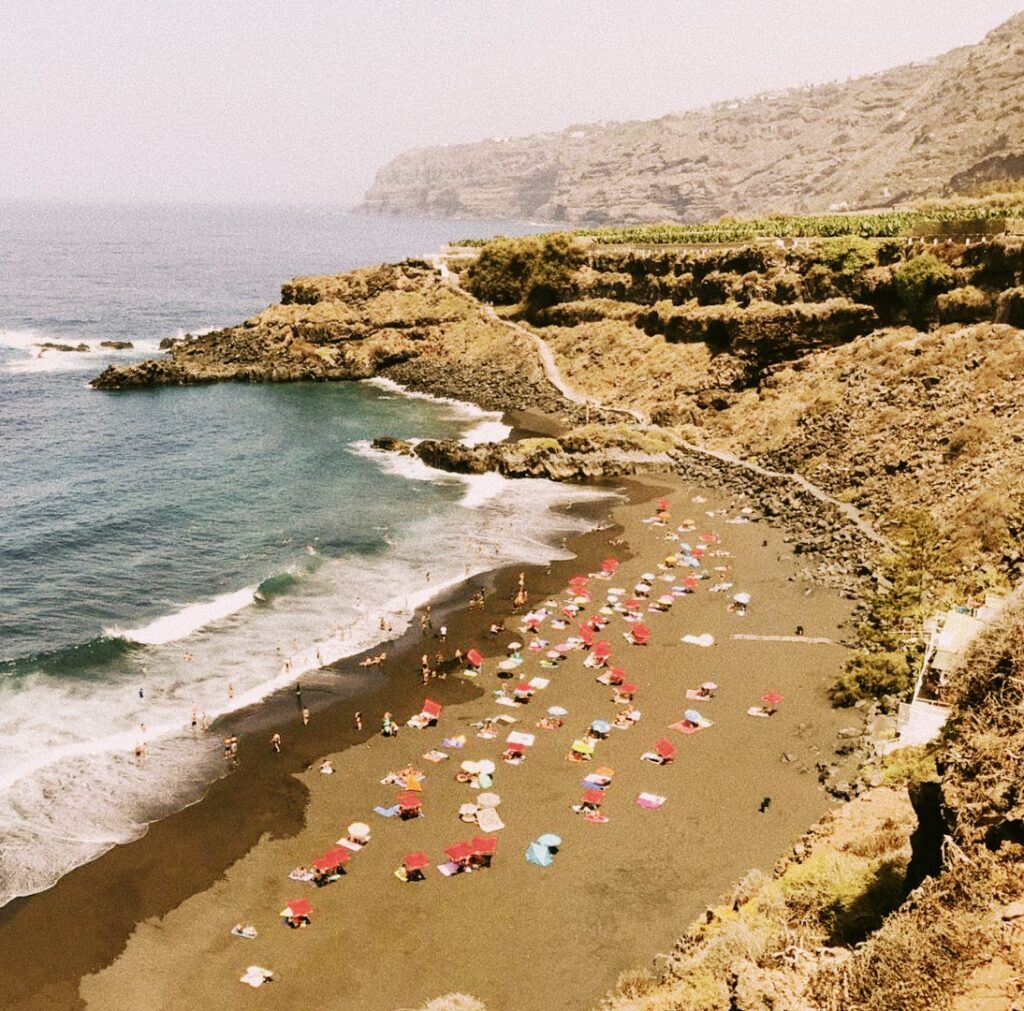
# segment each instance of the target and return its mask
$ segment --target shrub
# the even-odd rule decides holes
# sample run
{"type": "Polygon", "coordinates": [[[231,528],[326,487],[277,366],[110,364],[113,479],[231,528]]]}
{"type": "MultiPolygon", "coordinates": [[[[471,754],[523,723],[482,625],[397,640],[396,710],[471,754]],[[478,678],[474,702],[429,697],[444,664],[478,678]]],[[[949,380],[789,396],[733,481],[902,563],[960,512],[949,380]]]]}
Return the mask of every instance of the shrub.
{"type": "Polygon", "coordinates": [[[512,304],[521,301],[526,281],[532,267],[537,241],[533,239],[511,239],[499,238],[484,245],[477,259],[462,272],[462,283],[469,291],[482,300],[496,304],[512,304]]]}
{"type": "Polygon", "coordinates": [[[926,745],[917,745],[899,749],[886,756],[882,768],[882,781],[884,785],[894,787],[908,787],[925,782],[938,780],[936,760],[939,748],[934,742],[926,745]]]}
{"type": "Polygon", "coordinates": [[[924,253],[909,260],[895,269],[894,278],[897,292],[911,319],[918,324],[925,320],[930,302],[937,295],[949,289],[954,281],[954,273],[951,267],[930,253],[924,253]]]}
{"type": "Polygon", "coordinates": [[[532,308],[544,308],[561,300],[571,292],[573,276],[585,259],[585,253],[575,239],[566,234],[555,234],[541,238],[533,258],[523,291],[524,301],[532,308]]]}
{"type": "Polygon", "coordinates": [[[991,318],[993,311],[993,300],[987,293],[974,286],[966,286],[938,296],[937,303],[940,321],[944,323],[972,323],[991,318]]]}
{"type": "Polygon", "coordinates": [[[1024,328],[1024,286],[1019,286],[1005,291],[999,296],[998,305],[997,320],[1019,328],[1024,328]]]}
{"type": "Polygon", "coordinates": [[[887,695],[904,695],[912,685],[912,672],[906,654],[900,651],[888,651],[870,652],[862,650],[856,652],[847,663],[845,673],[837,678],[830,688],[830,695],[834,703],[841,706],[850,706],[860,699],[877,698],[887,695]]]}
{"type": "Polygon", "coordinates": [[[824,240],[818,247],[818,259],[833,271],[845,277],[850,277],[875,264],[875,247],[870,241],[854,236],[847,236],[824,240]]]}

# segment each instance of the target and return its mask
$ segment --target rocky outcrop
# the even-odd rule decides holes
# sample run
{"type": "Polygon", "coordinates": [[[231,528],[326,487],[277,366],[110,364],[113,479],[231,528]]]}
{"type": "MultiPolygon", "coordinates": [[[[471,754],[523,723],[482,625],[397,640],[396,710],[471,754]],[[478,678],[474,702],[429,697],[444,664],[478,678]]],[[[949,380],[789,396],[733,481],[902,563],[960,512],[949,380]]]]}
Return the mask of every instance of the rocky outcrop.
{"type": "Polygon", "coordinates": [[[532,219],[581,223],[712,220],[722,215],[829,209],[833,206],[877,207],[916,197],[963,191],[974,184],[1019,177],[1024,126],[1018,103],[1024,76],[1024,15],[1016,15],[975,46],[959,48],[936,59],[854,80],[767,94],[649,121],[579,125],[555,133],[423,149],[402,154],[380,170],[362,205],[370,213],[532,219]]]}
{"type": "Polygon", "coordinates": [[[41,351],[52,350],[63,352],[86,353],[90,352],[90,347],[84,343],[80,343],[77,345],[71,345],[63,343],[49,342],[44,342],[36,345],[41,351]]]}
{"type": "Polygon", "coordinates": [[[295,278],[282,287],[282,301],[237,326],[198,336],[188,335],[160,343],[168,354],[135,364],[108,366],[91,384],[99,390],[122,390],[159,385],[186,385],[227,381],[270,382],[359,380],[382,375],[416,390],[471,401],[491,410],[518,410],[527,405],[538,411],[575,417],[580,410],[566,402],[544,375],[531,340],[510,332],[473,300],[443,284],[435,270],[416,260],[331,276],[295,278]]]}
{"type": "Polygon", "coordinates": [[[99,347],[117,350],[124,350],[133,349],[134,345],[131,341],[123,340],[104,340],[99,343],[99,347]]]}

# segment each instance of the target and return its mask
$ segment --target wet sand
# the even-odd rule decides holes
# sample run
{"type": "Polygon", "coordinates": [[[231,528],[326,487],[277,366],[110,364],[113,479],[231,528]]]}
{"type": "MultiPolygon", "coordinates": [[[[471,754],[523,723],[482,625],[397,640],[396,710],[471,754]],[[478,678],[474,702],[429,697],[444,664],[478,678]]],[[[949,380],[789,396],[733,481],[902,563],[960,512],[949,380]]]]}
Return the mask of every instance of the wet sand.
{"type": "Polygon", "coordinates": [[[418,689],[419,629],[407,637],[399,703],[389,705],[403,724],[426,694],[446,705],[437,729],[403,729],[395,741],[375,735],[388,686],[314,715],[309,727],[281,725],[285,754],[271,755],[262,731],[243,744],[242,771],[218,783],[204,802],[153,827],[147,837],[71,874],[51,892],[28,901],[0,927],[0,987],[20,986],[11,1007],[72,1007],[78,977],[87,1007],[109,1011],[195,1007],[373,1009],[409,1008],[450,991],[473,993],[493,1011],[592,1008],[623,970],[642,965],[668,947],[689,921],[751,867],[767,868],[830,805],[814,774],[814,762],[829,757],[849,716],[830,709],[823,688],[843,663],[840,646],[733,640],[733,633],[789,635],[801,624],[809,636],[837,637],[850,605],[828,591],[790,580],[798,564],[781,535],[764,524],[733,525],[701,513],[734,500],[665,477],[634,483],[634,501],[614,510],[629,549],[609,547],[610,530],[579,539],[580,561],[527,572],[533,606],[576,571],[593,571],[604,555],[632,556],[609,583],[593,582],[595,596],[612,584],[629,588],[672,549],[664,528],[645,524],[657,489],[670,488],[674,524],[686,514],[717,532],[732,557],[709,563],[730,565],[662,615],[649,615],[653,643],[645,648],[626,645],[617,615],[606,631],[614,659],[640,687],[635,703],[644,716],[630,731],[613,730],[590,765],[566,762],[569,746],[595,718],[613,719],[612,689],[596,683],[578,651],[549,672],[530,651],[518,673],[552,678],[529,706],[495,706],[496,654],[519,633],[507,618],[508,634],[493,643],[481,633],[494,617],[506,616],[515,575],[502,572],[488,610],[452,613],[448,646],[488,643],[492,655],[475,685],[454,678],[418,689]],[[494,786],[504,823],[493,868],[445,879],[432,867],[424,883],[404,884],[392,875],[405,853],[424,848],[436,866],[444,847],[475,834],[455,813],[475,792],[453,779],[460,760],[488,758],[498,762],[494,786]],[[323,889],[288,880],[288,871],[326,849],[357,819],[371,824],[374,841],[350,861],[348,875],[323,889]],[[396,795],[378,780],[410,761],[427,773],[422,820],[382,819],[371,811],[396,795]],[[500,762],[504,733],[491,742],[475,738],[470,722],[507,712],[538,739],[522,766],[500,762]],[[580,798],[582,777],[600,764],[617,770],[603,808],[610,822],[590,825],[570,809],[580,798]],[[522,859],[528,842],[546,831],[564,839],[553,866],[539,869],[522,859]],[[312,927],[292,932],[275,915],[289,899],[309,896],[315,909],[312,927]],[[675,764],[661,768],[638,760],[663,735],[679,747],[675,764]],[[694,706],[715,725],[689,737],[666,728],[694,706]],[[439,766],[422,761],[422,753],[463,732],[467,745],[439,766]],[[751,719],[745,711],[770,689],[786,695],[773,719],[751,719]],[[276,982],[255,992],[237,981],[250,963],[274,969],[276,982]],[[535,721],[556,703],[571,712],[560,731],[536,730],[535,721]],[[684,691],[712,678],[721,686],[714,701],[687,702],[684,691]],[[731,594],[741,589],[753,594],[753,607],[744,619],[726,610],[731,594]],[[648,812],[633,803],[641,789],[668,796],[664,808],[648,812]],[[707,632],[717,640],[710,650],[679,643],[681,634],[707,632]],[[236,939],[228,931],[237,920],[257,926],[258,940],[236,939]],[[363,709],[367,724],[358,738],[345,726],[355,708],[363,709]],[[325,778],[314,767],[327,754],[337,772],[325,778]],[[728,593],[706,592],[718,578],[734,582],[728,593]],[[137,924],[122,953],[126,925],[137,924]]]}

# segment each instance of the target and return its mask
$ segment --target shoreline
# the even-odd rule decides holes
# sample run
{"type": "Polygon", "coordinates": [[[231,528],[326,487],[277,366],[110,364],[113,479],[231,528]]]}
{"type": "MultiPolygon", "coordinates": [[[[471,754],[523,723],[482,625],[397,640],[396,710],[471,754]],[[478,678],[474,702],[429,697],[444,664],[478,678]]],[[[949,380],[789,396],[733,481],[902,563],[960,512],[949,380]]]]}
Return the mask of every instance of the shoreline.
{"type": "MultiPolygon", "coordinates": [[[[116,844],[92,860],[69,871],[47,890],[13,899],[0,910],[0,948],[9,954],[0,964],[0,992],[10,995],[11,1007],[39,1008],[56,993],[62,994],[53,1007],[78,1007],[77,982],[82,976],[108,965],[122,948],[136,923],[164,912],[217,879],[229,865],[249,852],[266,832],[285,837],[301,830],[310,792],[294,777],[310,769],[319,756],[358,745],[378,735],[380,714],[388,708],[404,721],[404,710],[424,690],[446,705],[481,695],[479,688],[463,678],[434,679],[425,690],[415,675],[423,642],[416,618],[424,609],[417,605],[408,629],[397,638],[381,640],[368,648],[302,676],[302,699],[311,711],[310,725],[304,728],[293,685],[277,689],[258,702],[215,719],[207,733],[212,739],[239,736],[239,766],[211,782],[198,799],[149,823],[143,835],[126,843],[116,844]],[[110,879],[133,878],[132,903],[109,889],[110,879]],[[284,754],[273,757],[265,743],[277,728],[285,738],[284,754]],[[389,655],[385,668],[361,668],[358,661],[385,650],[389,655]],[[175,867],[160,868],[160,853],[175,846],[175,867]],[[358,709],[364,713],[363,731],[355,731],[351,715],[358,709]],[[212,808],[218,827],[210,833],[205,823],[212,808]],[[94,926],[86,930],[81,918],[87,909],[94,926]],[[52,947],[52,938],[64,935],[64,942],[52,947]],[[205,844],[210,835],[215,853],[205,844]]],[[[486,655],[493,604],[481,612],[464,609],[475,590],[483,588],[489,598],[510,599],[518,572],[525,570],[533,585],[544,586],[562,569],[571,570],[602,553],[609,529],[600,525],[615,501],[611,499],[568,503],[555,508],[589,514],[599,528],[565,538],[575,557],[545,565],[509,564],[459,580],[429,597],[435,627],[442,616],[449,627],[449,643],[461,636],[476,642],[486,655]]],[[[622,487],[627,481],[588,482],[589,487],[622,487]]]]}
{"type": "MultiPolygon", "coordinates": [[[[321,690],[310,681],[302,686],[314,715],[304,730],[292,692],[282,692],[240,722],[242,771],[215,782],[201,802],[151,826],[147,835],[71,873],[49,891],[28,899],[16,913],[0,912],[0,942],[13,956],[4,964],[20,966],[17,975],[0,967],[0,986],[13,997],[12,1008],[79,1007],[78,986],[82,976],[103,981],[105,967],[116,973],[144,931],[215,889],[268,846],[284,845],[302,833],[325,793],[311,764],[324,755],[340,756],[335,765],[366,762],[367,749],[353,747],[377,739],[379,710],[390,707],[401,723],[410,713],[402,705],[417,704],[426,693],[456,713],[484,705],[482,688],[459,679],[435,681],[424,691],[415,672],[422,643],[416,624],[388,650],[402,650],[402,674],[383,674],[357,695],[319,707],[313,696],[321,690]],[[286,753],[274,757],[267,746],[272,728],[282,730],[286,753]],[[364,732],[355,734],[350,716],[357,707],[364,712],[364,732]]],[[[571,537],[569,544],[579,557],[545,566],[514,566],[471,579],[433,604],[436,618],[446,612],[450,644],[463,637],[480,646],[492,644],[484,632],[492,619],[508,612],[516,572],[525,567],[535,600],[563,585],[571,573],[595,569],[619,526],[571,537]],[[485,581],[494,588],[484,611],[459,610],[475,587],[485,581]]],[[[702,904],[710,901],[752,862],[767,866],[832,803],[814,783],[792,785],[813,802],[804,814],[794,810],[766,836],[741,847],[714,872],[702,871],[697,878],[702,904]]],[[[654,497],[664,486],[691,491],[700,487],[672,475],[653,475],[642,479],[603,483],[629,488],[629,502],[595,503],[586,507],[618,514],[654,497]]],[[[620,969],[644,962],[671,940],[689,917],[682,914],[669,930],[621,952],[620,969]]],[[[633,916],[619,927],[643,933],[649,914],[629,903],[633,916]]],[[[784,532],[756,523],[757,536],[763,532],[780,551],[785,551],[784,532]]],[[[847,719],[818,702],[819,718],[831,725],[847,719]]],[[[654,726],[643,726],[628,738],[651,736],[654,726]]],[[[228,1007],[240,998],[230,984],[227,990],[228,1007]]],[[[628,558],[634,546],[630,537],[629,551],[614,549],[619,558],[628,558]]],[[[736,500],[728,490],[717,493],[721,500],[736,500]]],[[[362,653],[337,666],[354,666],[362,653]]],[[[515,864],[516,853],[506,851],[504,858],[515,864]]],[[[700,832],[710,845],[716,833],[700,832]]],[[[550,1006],[583,1007],[588,1003],[569,1003],[550,1006]]],[[[605,990],[615,979],[603,977],[605,990]]],[[[445,991],[435,987],[425,998],[445,991]]]]}

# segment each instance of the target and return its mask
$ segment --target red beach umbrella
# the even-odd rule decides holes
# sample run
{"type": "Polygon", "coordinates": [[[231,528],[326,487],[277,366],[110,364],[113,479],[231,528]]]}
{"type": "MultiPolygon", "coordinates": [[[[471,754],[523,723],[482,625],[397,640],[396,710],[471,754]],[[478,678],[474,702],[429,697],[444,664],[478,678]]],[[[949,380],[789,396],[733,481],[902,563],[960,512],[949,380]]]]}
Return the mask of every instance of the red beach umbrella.
{"type": "Polygon", "coordinates": [[[637,690],[638,686],[634,683],[626,683],[621,685],[620,692],[627,695],[633,695],[637,690]]]}
{"type": "Polygon", "coordinates": [[[469,858],[474,852],[473,848],[465,842],[460,842],[444,849],[444,853],[454,862],[460,862],[469,858]]]}
{"type": "Polygon", "coordinates": [[[601,565],[602,572],[613,573],[618,569],[620,562],[616,559],[611,557],[604,560],[601,565]]]}
{"type": "Polygon", "coordinates": [[[435,719],[440,715],[442,708],[440,704],[427,698],[423,704],[421,712],[435,719]]]}
{"type": "Polygon", "coordinates": [[[784,697],[782,694],[770,692],[761,696],[761,701],[771,704],[776,704],[782,701],[784,697]]]}
{"type": "Polygon", "coordinates": [[[662,497],[657,499],[656,504],[659,511],[665,511],[668,509],[669,505],[668,499],[666,497],[662,497]]]}
{"type": "Polygon", "coordinates": [[[607,673],[609,681],[613,684],[621,684],[626,676],[626,672],[620,668],[616,667],[610,667],[607,673]]]}
{"type": "Polygon", "coordinates": [[[407,871],[422,870],[430,866],[429,858],[422,850],[406,855],[403,860],[403,865],[407,871]]]}
{"type": "Polygon", "coordinates": [[[483,662],[483,657],[477,649],[473,648],[466,653],[466,658],[470,665],[474,667],[480,667],[483,662]]]}
{"type": "Polygon", "coordinates": [[[288,913],[293,917],[310,917],[313,912],[313,908],[309,900],[305,898],[298,898],[300,899],[289,900],[285,908],[288,913]]]}
{"type": "MultiPolygon", "coordinates": [[[[415,793],[406,791],[398,795],[396,801],[401,808],[417,808],[421,807],[423,803],[422,798],[415,793]]],[[[345,850],[346,854],[349,851],[345,850]]]]}
{"type": "Polygon", "coordinates": [[[665,738],[661,738],[655,745],[655,749],[658,755],[664,758],[674,758],[676,753],[676,747],[669,741],[665,738]]]}
{"type": "Polygon", "coordinates": [[[610,643],[606,641],[598,641],[593,644],[592,649],[595,656],[599,658],[603,657],[606,658],[611,655],[612,648],[610,643]]]}
{"type": "Polygon", "coordinates": [[[603,793],[598,790],[587,790],[583,793],[582,802],[598,806],[600,806],[603,801],[604,797],[603,793]]]}
{"type": "Polygon", "coordinates": [[[470,844],[474,852],[479,855],[494,855],[496,851],[497,837],[484,837],[478,836],[473,838],[470,844]]]}
{"type": "Polygon", "coordinates": [[[636,598],[630,598],[624,602],[624,607],[629,611],[635,611],[640,610],[643,606],[643,602],[636,598]]]}

